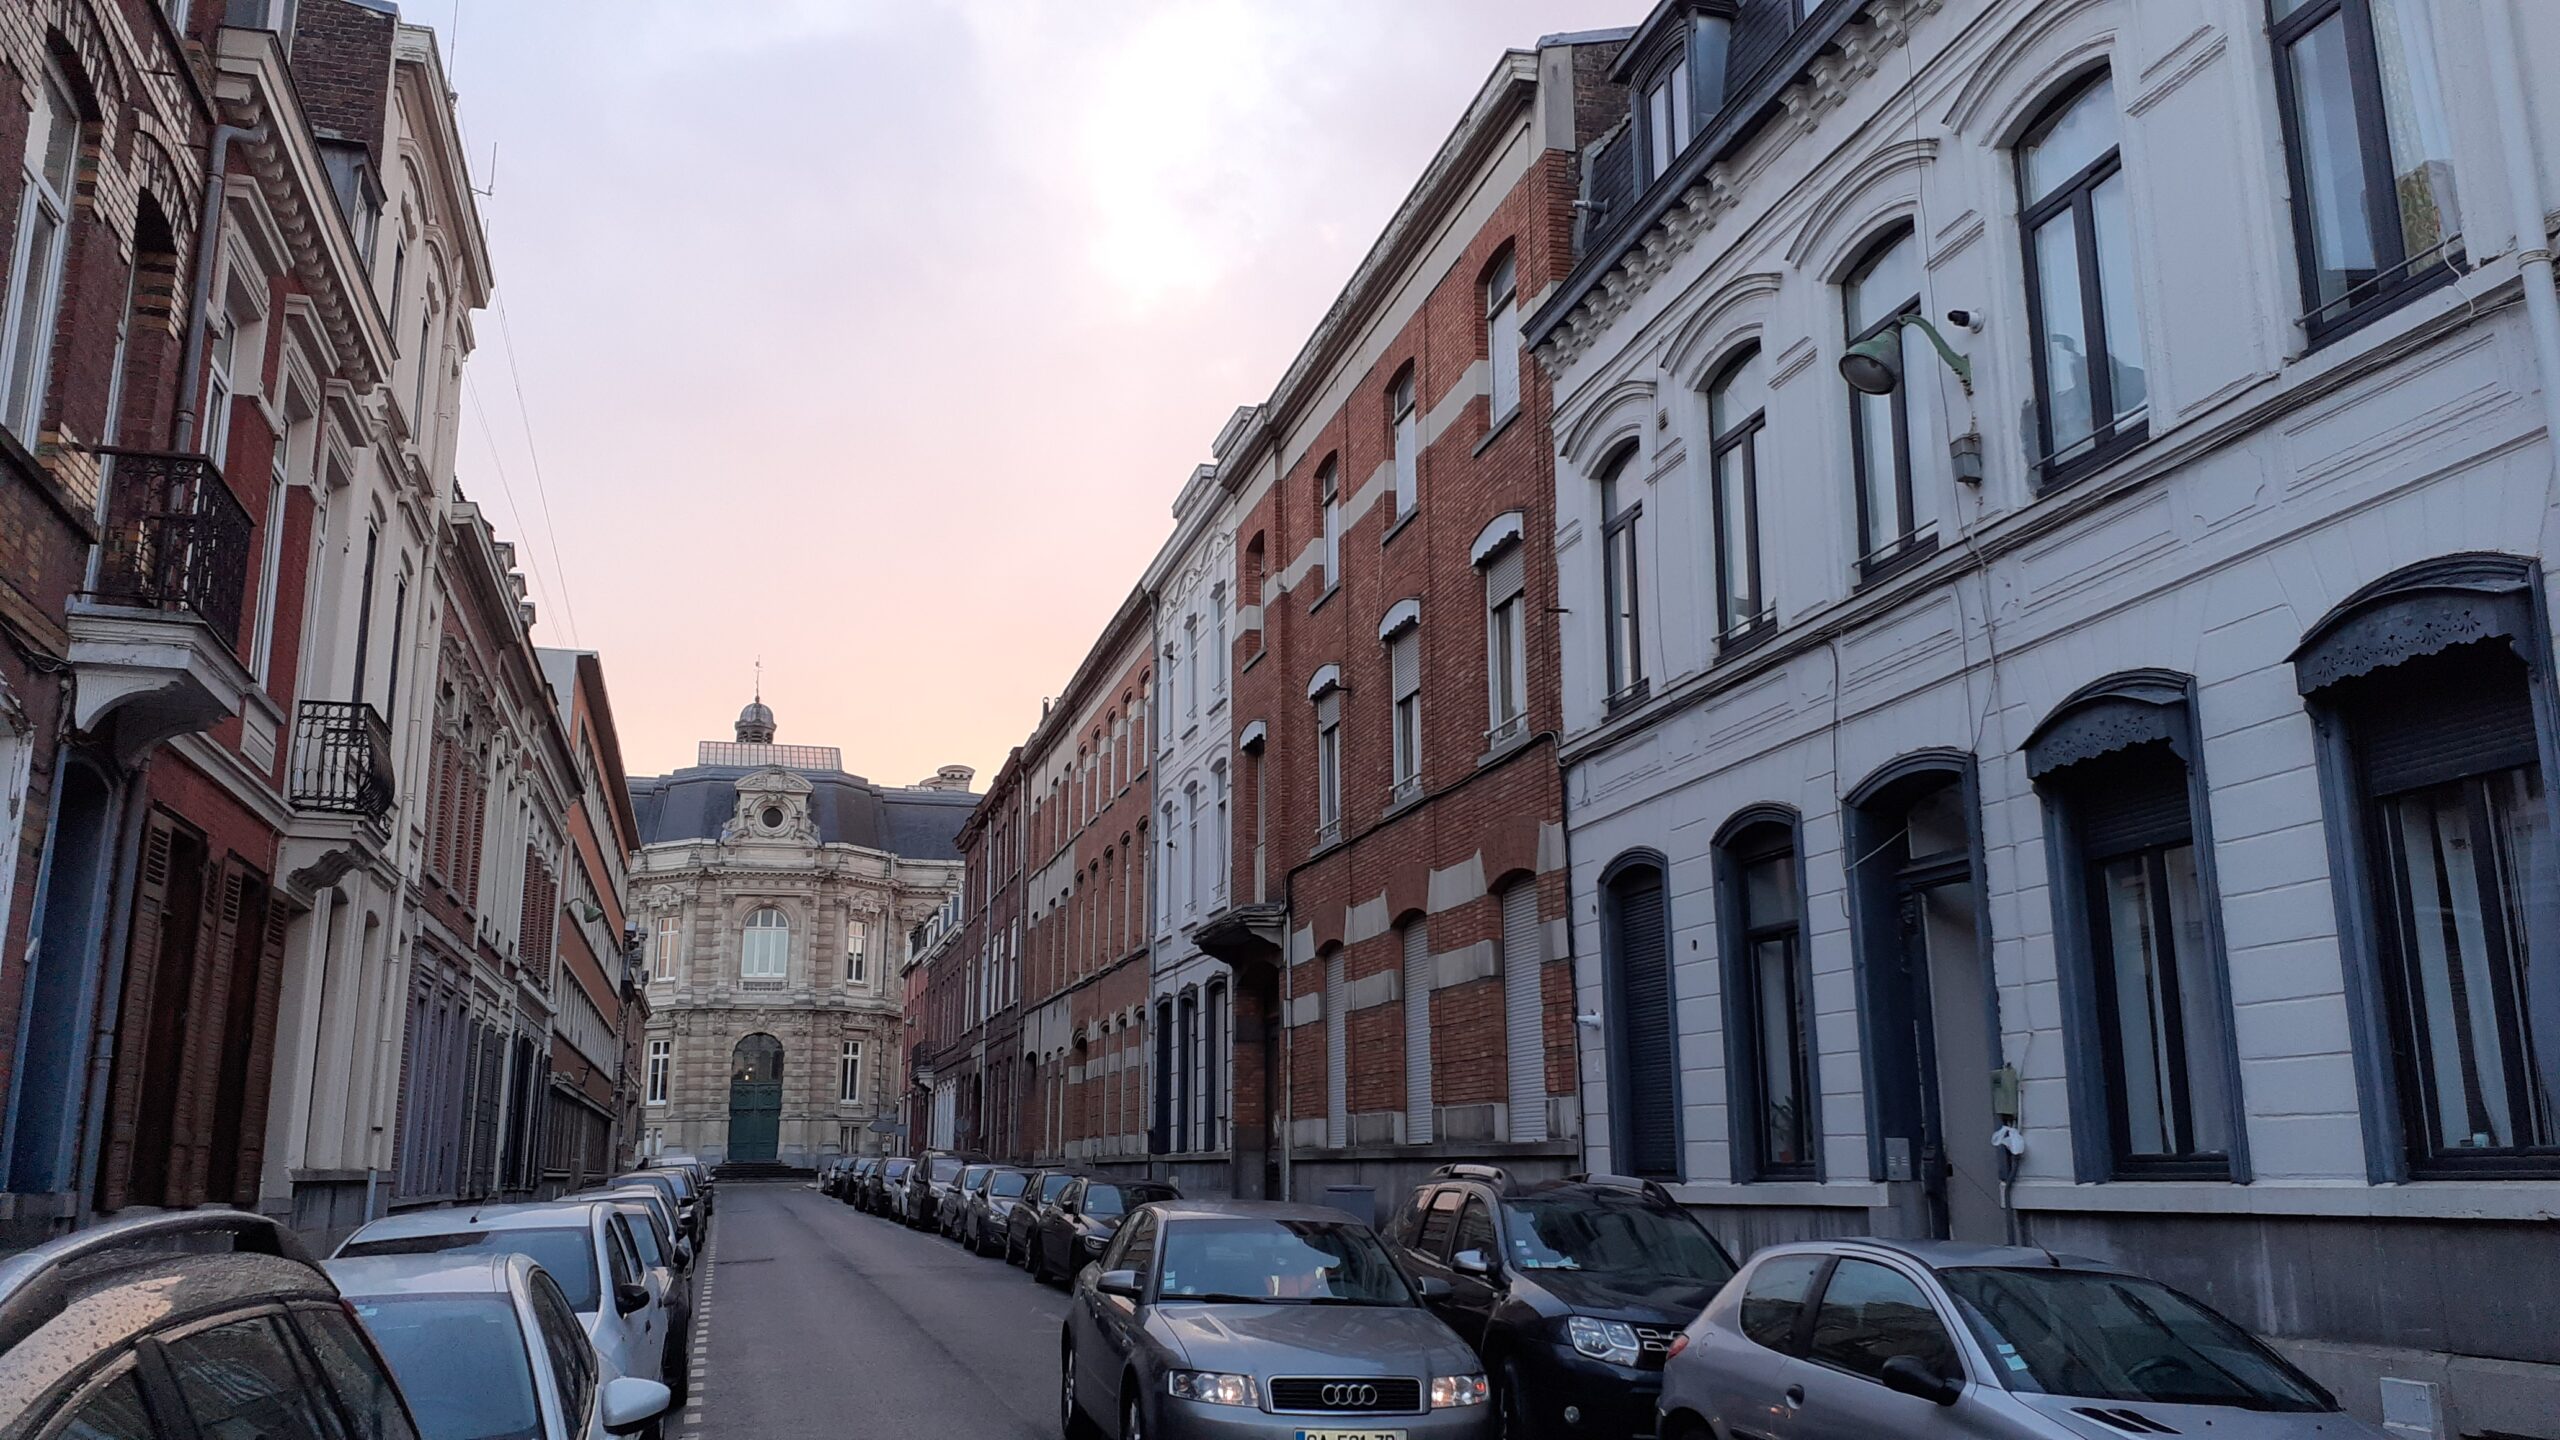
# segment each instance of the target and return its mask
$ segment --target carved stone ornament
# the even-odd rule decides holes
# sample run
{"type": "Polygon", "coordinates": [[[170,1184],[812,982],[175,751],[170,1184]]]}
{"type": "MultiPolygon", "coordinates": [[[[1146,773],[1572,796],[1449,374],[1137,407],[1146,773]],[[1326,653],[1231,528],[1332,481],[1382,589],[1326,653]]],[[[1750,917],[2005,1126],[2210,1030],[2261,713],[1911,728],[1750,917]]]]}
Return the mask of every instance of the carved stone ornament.
{"type": "Polygon", "coordinates": [[[761,841],[814,844],[818,837],[811,811],[812,784],[806,778],[786,769],[766,768],[741,777],[736,784],[737,804],[732,817],[723,827],[722,842],[761,841]]]}
{"type": "Polygon", "coordinates": [[[2532,627],[2529,605],[2522,593],[2490,594],[2457,591],[2411,595],[2382,603],[2342,619],[2301,651],[2296,660],[2298,690],[2307,696],[2345,681],[2476,641],[2503,637],[2530,663],[2532,646],[2526,643],[2532,627]]]}
{"type": "Polygon", "coordinates": [[[2029,738],[2023,747],[2031,779],[2041,782],[2062,768],[2149,743],[2166,742],[2182,760],[2193,761],[2192,731],[2185,678],[2163,671],[2140,671],[2107,678],[2068,697],[2029,738]]]}

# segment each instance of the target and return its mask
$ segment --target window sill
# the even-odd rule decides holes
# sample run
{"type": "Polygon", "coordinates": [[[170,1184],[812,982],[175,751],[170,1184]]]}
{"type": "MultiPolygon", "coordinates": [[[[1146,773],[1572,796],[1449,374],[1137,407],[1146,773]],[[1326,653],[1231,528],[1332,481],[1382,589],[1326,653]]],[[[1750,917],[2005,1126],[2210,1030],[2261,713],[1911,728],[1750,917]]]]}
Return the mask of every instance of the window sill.
{"type": "Polygon", "coordinates": [[[2457,249],[2426,269],[2400,279],[2325,319],[2316,314],[2300,319],[2308,349],[2314,351],[2350,335],[2424,295],[2459,278],[2464,273],[2468,258],[2457,249]]]}
{"type": "Polygon", "coordinates": [[[1339,582],[1329,582],[1326,588],[1309,604],[1307,613],[1311,615],[1321,610],[1341,589],[1339,582]]]}
{"type": "Polygon", "coordinates": [[[1257,649],[1253,654],[1246,658],[1238,668],[1239,674],[1249,671],[1260,663],[1268,653],[1266,649],[1257,649]]]}
{"type": "Polygon", "coordinates": [[[1741,626],[1727,632],[1718,639],[1716,658],[1719,663],[1747,653],[1765,643],[1778,632],[1773,610],[1766,610],[1741,626]]]}
{"type": "Polygon", "coordinates": [[[1524,717],[1488,735],[1486,749],[1478,758],[1477,765],[1480,769],[1499,761],[1528,743],[1531,733],[1524,717]]]}
{"type": "Polygon", "coordinates": [[[1493,421],[1487,432],[1473,447],[1471,458],[1481,456],[1508,432],[1521,415],[1525,407],[1516,403],[1511,409],[1493,421]]]}
{"type": "Polygon", "coordinates": [[[1629,712],[1642,705],[1650,696],[1649,680],[1639,679],[1631,685],[1609,696],[1605,704],[1605,713],[1612,718],[1629,712]]]}
{"type": "Polygon", "coordinates": [[[1921,563],[1938,552],[1939,542],[1934,532],[1907,537],[1890,550],[1859,560],[1860,576],[1858,583],[1860,588],[1876,584],[1921,563]]]}
{"type": "Polygon", "coordinates": [[[1424,799],[1426,793],[1419,777],[1394,785],[1390,792],[1381,818],[1393,817],[1413,808],[1424,799]]]}
{"type": "Polygon", "coordinates": [[[1419,505],[1414,505],[1407,508],[1390,523],[1383,534],[1380,543],[1382,549],[1393,542],[1419,515],[1419,505]]]}
{"type": "Polygon", "coordinates": [[[2149,442],[2148,418],[2146,413],[2111,433],[2084,452],[2062,462],[2048,461],[2039,462],[2035,493],[2039,499],[2067,488],[2089,475],[2103,469],[2149,442]]]}

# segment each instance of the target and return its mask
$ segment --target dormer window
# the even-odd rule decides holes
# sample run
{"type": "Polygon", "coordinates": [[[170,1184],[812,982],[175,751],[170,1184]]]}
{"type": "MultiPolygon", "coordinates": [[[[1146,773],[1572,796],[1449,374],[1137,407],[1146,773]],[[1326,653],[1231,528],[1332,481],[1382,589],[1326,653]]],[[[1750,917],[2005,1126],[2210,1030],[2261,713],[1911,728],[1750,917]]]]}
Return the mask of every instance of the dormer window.
{"type": "Polygon", "coordinates": [[[1633,95],[1633,117],[1626,143],[1632,145],[1638,190],[1645,189],[1668,173],[1722,107],[1728,42],[1738,8],[1736,0],[1672,0],[1658,6],[1627,43],[1611,76],[1633,95]]]}
{"type": "Polygon", "coordinates": [[[1689,58],[1684,48],[1649,81],[1645,89],[1645,126],[1649,181],[1667,172],[1692,135],[1692,100],[1689,58]]]}

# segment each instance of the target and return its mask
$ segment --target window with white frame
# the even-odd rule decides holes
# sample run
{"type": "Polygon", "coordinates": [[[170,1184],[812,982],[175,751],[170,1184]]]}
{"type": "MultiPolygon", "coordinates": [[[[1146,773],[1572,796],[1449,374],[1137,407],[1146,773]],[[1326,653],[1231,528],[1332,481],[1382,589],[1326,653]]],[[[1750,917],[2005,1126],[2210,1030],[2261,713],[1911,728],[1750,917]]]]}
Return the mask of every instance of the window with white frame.
{"type": "Polygon", "coordinates": [[[1651,180],[1667,172],[1690,138],[1692,102],[1689,62],[1685,50],[1646,85],[1643,112],[1648,166],[1646,179],[1651,180]]]}
{"type": "MultiPolygon", "coordinates": [[[[278,590],[278,572],[282,563],[286,503],[289,490],[289,451],[281,444],[276,447],[271,465],[264,517],[257,602],[250,668],[251,674],[265,682],[272,649],[278,590]]],[[[393,652],[395,663],[398,651],[395,638],[393,652]]]]}
{"type": "Polygon", "coordinates": [[[781,979],[786,975],[790,936],[789,922],[780,909],[768,905],[750,914],[742,933],[740,974],[743,979],[781,979]]]}
{"type": "Polygon", "coordinates": [[[1340,583],[1341,498],[1339,492],[1339,468],[1336,460],[1329,456],[1320,467],[1317,478],[1317,488],[1320,499],[1321,557],[1324,574],[1324,593],[1328,593],[1340,583]]]}
{"type": "Polygon", "coordinates": [[[845,972],[846,983],[863,984],[868,982],[867,947],[867,927],[863,922],[853,921],[848,924],[845,972]]]}
{"type": "Polygon", "coordinates": [[[37,439],[61,293],[66,241],[82,122],[67,78],[49,61],[38,78],[36,106],[29,118],[24,157],[24,182],[9,280],[5,349],[0,351],[0,422],[31,448],[37,439]]]}
{"type": "Polygon", "coordinates": [[[1521,340],[1518,307],[1516,251],[1506,245],[1489,270],[1484,283],[1490,391],[1489,426],[1499,427],[1520,405],[1520,358],[1521,340]]]}
{"type": "Polygon", "coordinates": [[[1392,518],[1400,519],[1411,512],[1418,500],[1418,466],[1419,442],[1415,367],[1409,362],[1396,378],[1389,392],[1390,440],[1393,479],[1392,518]]]}
{"type": "Polygon", "coordinates": [[[1196,718],[1199,711],[1200,635],[1198,616],[1185,616],[1182,645],[1184,665],[1182,693],[1186,717],[1196,718]]]}
{"type": "Polygon", "coordinates": [[[1489,706],[1488,743],[1500,743],[1524,731],[1526,723],[1526,690],[1525,545],[1515,539],[1482,561],[1487,621],[1488,702],[1489,706]]]}
{"type": "Polygon", "coordinates": [[[1389,636],[1387,643],[1392,699],[1392,799],[1401,800],[1419,792],[1421,781],[1420,653],[1418,623],[1408,622],[1389,636]]]}
{"type": "Polygon", "coordinates": [[[675,978],[681,945],[680,913],[669,913],[659,919],[653,939],[653,980],[670,981],[675,978]]]}
{"type": "Polygon", "coordinates": [[[1199,870],[1205,858],[1200,836],[1201,810],[1199,787],[1195,783],[1184,787],[1184,812],[1185,843],[1191,857],[1191,865],[1185,869],[1182,878],[1185,914],[1196,915],[1202,907],[1207,888],[1201,882],[1199,870]]]}
{"type": "Polygon", "coordinates": [[[1612,704],[1640,697],[1646,684],[1641,661],[1641,620],[1639,606],[1637,541],[1642,502],[1629,495],[1637,450],[1631,444],[1619,452],[1603,469],[1600,485],[1603,543],[1604,616],[1607,683],[1612,704]]]}
{"type": "Polygon", "coordinates": [[[861,1096],[861,1081],[862,1041],[854,1039],[847,1039],[842,1042],[840,1061],[840,1102],[846,1104],[859,1103],[861,1096]]]}
{"type": "Polygon", "coordinates": [[[205,409],[200,430],[201,448],[219,470],[227,459],[232,401],[237,392],[234,375],[239,323],[228,311],[214,315],[208,327],[208,377],[205,409]]]}
{"type": "Polygon", "coordinates": [[[1212,767],[1213,817],[1209,841],[1212,852],[1210,867],[1209,897],[1212,904],[1223,897],[1227,888],[1229,868],[1229,776],[1224,762],[1212,767]]]}
{"type": "Polygon", "coordinates": [[[1339,841],[1341,833],[1341,752],[1340,723],[1341,690],[1337,684],[1325,686],[1314,698],[1317,728],[1318,847],[1339,841]]]}
{"type": "Polygon", "coordinates": [[[671,1041],[664,1039],[653,1039],[648,1042],[646,1081],[647,1104],[664,1105],[668,1103],[671,1062],[671,1041]]]}
{"type": "Polygon", "coordinates": [[[1210,675],[1210,689],[1213,694],[1223,693],[1228,658],[1226,586],[1221,583],[1212,587],[1210,595],[1210,635],[1207,653],[1213,668],[1210,675]]]}

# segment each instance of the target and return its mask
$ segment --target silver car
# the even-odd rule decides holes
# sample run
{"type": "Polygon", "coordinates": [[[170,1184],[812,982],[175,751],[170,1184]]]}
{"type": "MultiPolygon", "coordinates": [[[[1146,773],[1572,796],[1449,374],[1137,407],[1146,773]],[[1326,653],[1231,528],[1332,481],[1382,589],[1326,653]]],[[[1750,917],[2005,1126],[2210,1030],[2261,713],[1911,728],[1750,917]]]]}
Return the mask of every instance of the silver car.
{"type": "Polygon", "coordinates": [[[1119,1440],[1488,1440],[1496,1427],[1486,1378],[1472,1350],[1421,1303],[1445,1285],[1416,1290],[1368,1227],[1335,1210],[1273,1203],[1160,1201],[1135,1208],[1075,1287],[1062,1337],[1060,1411],[1070,1437],[1094,1423],[1119,1440]]]}
{"type": "Polygon", "coordinates": [[[1760,1251],[1675,1342],[1665,1369],[1658,1432],[1667,1440],[1851,1440],[1924,1435],[1954,1440],[2125,1440],[2129,1435],[2211,1435],[2217,1440],[2384,1440],[2381,1433],[2341,1414],[2332,1396],[2232,1322],[2192,1298],[2150,1279],[2042,1250],[1939,1242],[1850,1239],[1780,1246],[1760,1251]]]}

